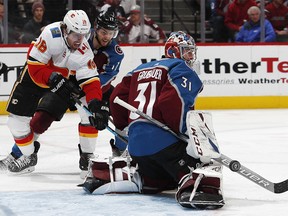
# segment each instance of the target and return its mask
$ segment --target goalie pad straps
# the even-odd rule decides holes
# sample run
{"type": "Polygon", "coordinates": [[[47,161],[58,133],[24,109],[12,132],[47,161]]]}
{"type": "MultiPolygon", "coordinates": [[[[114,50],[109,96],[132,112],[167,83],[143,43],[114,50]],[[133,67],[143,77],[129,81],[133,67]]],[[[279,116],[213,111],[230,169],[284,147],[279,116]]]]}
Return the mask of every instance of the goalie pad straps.
{"type": "Polygon", "coordinates": [[[208,165],[196,169],[192,172],[182,177],[178,184],[178,189],[175,195],[176,200],[180,203],[183,198],[183,193],[189,194],[189,195],[187,200],[191,203],[194,197],[197,192],[222,196],[222,166],[217,163],[217,164],[208,165]]]}
{"type": "Polygon", "coordinates": [[[112,158],[112,157],[107,158],[103,159],[93,159],[92,162],[92,172],[94,177],[98,179],[111,182],[116,181],[129,180],[130,177],[131,180],[131,175],[129,178],[127,174],[131,174],[136,168],[136,164],[132,161],[130,161],[131,160],[129,156],[128,163],[127,158],[117,157],[112,158]],[[129,171],[127,164],[129,164],[130,167],[129,171]]]}
{"type": "Polygon", "coordinates": [[[142,185],[141,184],[141,179],[136,169],[136,164],[132,161],[130,161],[129,155],[128,158],[116,157],[113,158],[111,157],[104,159],[96,159],[92,160],[92,169],[93,177],[104,182],[105,183],[94,191],[95,194],[120,193],[133,193],[137,192],[138,193],[141,189],[142,185]]]}
{"type": "Polygon", "coordinates": [[[187,131],[189,137],[188,144],[186,149],[187,153],[194,158],[199,159],[204,163],[209,163],[212,158],[216,158],[220,157],[220,153],[217,141],[215,135],[212,123],[212,118],[211,113],[207,112],[199,111],[192,111],[192,110],[187,113],[186,121],[187,131]]]}

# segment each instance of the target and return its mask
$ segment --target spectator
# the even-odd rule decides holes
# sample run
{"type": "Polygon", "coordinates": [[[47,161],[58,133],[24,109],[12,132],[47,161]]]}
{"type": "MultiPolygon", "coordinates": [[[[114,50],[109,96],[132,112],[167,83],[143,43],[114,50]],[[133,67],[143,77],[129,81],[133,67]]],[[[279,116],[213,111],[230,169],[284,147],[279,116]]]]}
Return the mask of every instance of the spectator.
{"type": "MultiPolygon", "coordinates": [[[[200,14],[201,8],[202,0],[190,0],[190,5],[192,9],[192,14],[200,14]]],[[[210,3],[211,5],[211,0],[205,0],[205,20],[209,20],[211,17],[211,8],[210,3]]]]}
{"type": "Polygon", "coordinates": [[[265,8],[267,11],[267,18],[271,23],[275,31],[276,35],[276,40],[280,42],[280,41],[285,42],[283,41],[288,41],[288,32],[287,28],[288,22],[287,23],[288,13],[288,8],[283,4],[284,0],[272,0],[272,2],[268,4],[265,8]]]}
{"type": "Polygon", "coordinates": [[[229,5],[230,4],[230,0],[212,0],[211,3],[211,21],[213,29],[213,38],[214,42],[227,42],[229,37],[228,32],[227,26],[225,26],[224,22],[226,13],[229,5]]]}
{"type": "Polygon", "coordinates": [[[44,19],[43,18],[45,9],[44,5],[40,2],[37,2],[37,1],[33,3],[32,7],[32,11],[33,17],[25,24],[23,28],[22,43],[31,43],[31,41],[35,40],[41,33],[45,26],[49,24],[49,22],[44,19]]]}
{"type": "Polygon", "coordinates": [[[65,15],[67,11],[66,10],[67,0],[43,0],[43,3],[47,12],[46,14],[45,12],[45,19],[50,21],[51,22],[56,22],[60,20],[62,20],[65,15]]]}
{"type": "Polygon", "coordinates": [[[256,4],[255,0],[234,0],[233,2],[229,4],[227,12],[225,16],[225,20],[224,22],[227,27],[228,27],[229,35],[229,40],[232,42],[236,41],[235,40],[235,36],[239,31],[244,22],[248,20],[248,18],[249,18],[247,13],[248,9],[252,6],[256,6],[256,4]]]}
{"type": "MultiPolygon", "coordinates": [[[[236,42],[260,42],[261,35],[260,16],[261,12],[259,8],[257,6],[253,6],[248,9],[247,13],[249,17],[249,21],[245,22],[236,36],[236,42]]],[[[273,27],[270,22],[266,19],[264,20],[265,32],[265,37],[264,41],[267,42],[271,42],[275,41],[276,37],[273,27]]]]}
{"type": "Polygon", "coordinates": [[[126,21],[126,19],[125,12],[123,7],[121,5],[120,7],[121,0],[105,0],[104,3],[105,3],[101,8],[100,12],[104,12],[108,11],[110,12],[114,12],[114,13],[121,24],[122,23],[126,21]]]}
{"type": "Polygon", "coordinates": [[[122,0],[120,4],[120,6],[122,6],[125,12],[125,16],[128,17],[130,16],[130,13],[132,6],[136,5],[136,0],[122,0]]]}
{"type": "MultiPolygon", "coordinates": [[[[18,26],[21,25],[21,22],[19,23],[16,22],[21,20],[13,19],[13,13],[10,13],[10,5],[12,8],[13,4],[12,5],[13,1],[11,0],[11,1],[9,0],[8,5],[8,43],[14,44],[19,43],[20,34],[20,30],[18,26]]],[[[0,44],[5,42],[4,41],[5,34],[4,31],[4,22],[3,22],[5,10],[4,12],[4,6],[3,1],[0,1],[0,44]]],[[[17,14],[17,8],[14,12],[14,14],[17,14]]],[[[22,18],[21,21],[26,20],[22,18]]],[[[19,13],[18,16],[19,18],[19,13]]],[[[22,25],[23,27],[23,24],[22,25]]]]}
{"type": "Polygon", "coordinates": [[[4,12],[4,6],[1,2],[0,7],[0,44],[4,43],[4,28],[3,24],[4,12]]]}
{"type": "MultiPolygon", "coordinates": [[[[260,9],[261,7],[261,0],[256,0],[257,5],[260,9]]],[[[273,0],[264,0],[264,6],[265,6],[273,0]]]]}
{"type": "Polygon", "coordinates": [[[146,16],[144,18],[144,36],[143,41],[140,41],[141,33],[141,19],[140,6],[136,5],[131,8],[130,14],[131,14],[127,21],[124,23],[124,27],[121,29],[122,37],[123,42],[122,40],[121,42],[135,43],[139,43],[141,42],[146,43],[151,42],[151,39],[157,42],[158,43],[162,43],[165,41],[166,37],[164,31],[152,20],[146,16]]]}
{"type": "Polygon", "coordinates": [[[93,23],[98,15],[99,15],[99,11],[96,8],[96,4],[95,6],[91,0],[73,0],[73,10],[84,10],[88,16],[90,23],[93,23]]]}

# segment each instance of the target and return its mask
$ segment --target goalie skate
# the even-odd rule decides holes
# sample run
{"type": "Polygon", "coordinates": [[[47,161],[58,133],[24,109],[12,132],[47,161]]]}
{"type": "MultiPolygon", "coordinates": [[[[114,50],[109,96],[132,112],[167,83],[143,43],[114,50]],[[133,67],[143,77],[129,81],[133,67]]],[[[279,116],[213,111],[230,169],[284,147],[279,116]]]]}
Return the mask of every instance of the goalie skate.
{"type": "Polygon", "coordinates": [[[211,163],[198,168],[190,171],[192,172],[186,175],[180,180],[178,189],[176,193],[176,199],[180,205],[187,208],[204,209],[217,209],[223,207],[225,203],[222,193],[222,166],[215,163],[215,164],[211,163]]]}
{"type": "Polygon", "coordinates": [[[179,200],[179,204],[184,207],[188,208],[203,209],[217,209],[223,207],[225,204],[224,200],[222,195],[208,194],[206,193],[196,192],[195,196],[194,196],[192,201],[189,201],[191,193],[192,192],[183,192],[179,200]]]}

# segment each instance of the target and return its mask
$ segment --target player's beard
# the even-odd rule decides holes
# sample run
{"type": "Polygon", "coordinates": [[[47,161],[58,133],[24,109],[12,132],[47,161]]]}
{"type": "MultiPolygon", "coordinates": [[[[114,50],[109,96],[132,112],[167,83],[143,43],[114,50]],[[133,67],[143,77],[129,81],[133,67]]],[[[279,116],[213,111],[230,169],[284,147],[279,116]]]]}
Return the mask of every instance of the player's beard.
{"type": "Polygon", "coordinates": [[[109,40],[99,38],[99,37],[95,32],[95,38],[100,46],[100,47],[104,47],[108,46],[112,39],[112,38],[109,40]]]}

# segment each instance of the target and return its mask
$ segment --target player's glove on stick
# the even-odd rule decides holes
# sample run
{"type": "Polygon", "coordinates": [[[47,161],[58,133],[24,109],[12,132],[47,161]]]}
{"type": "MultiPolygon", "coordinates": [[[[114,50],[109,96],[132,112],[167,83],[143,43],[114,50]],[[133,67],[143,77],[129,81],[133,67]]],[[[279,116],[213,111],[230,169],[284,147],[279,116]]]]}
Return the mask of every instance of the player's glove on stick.
{"type": "Polygon", "coordinates": [[[71,95],[72,93],[77,96],[80,95],[81,90],[80,90],[79,86],[75,85],[75,84],[64,77],[60,74],[56,72],[53,72],[50,77],[49,80],[49,85],[51,89],[51,91],[55,93],[65,100],[69,103],[70,101],[71,95]]]}
{"type": "Polygon", "coordinates": [[[103,130],[108,126],[109,110],[109,109],[107,101],[100,101],[96,99],[94,99],[90,101],[88,105],[89,110],[93,113],[92,114],[94,115],[89,117],[90,124],[99,130],[103,130]]]}

